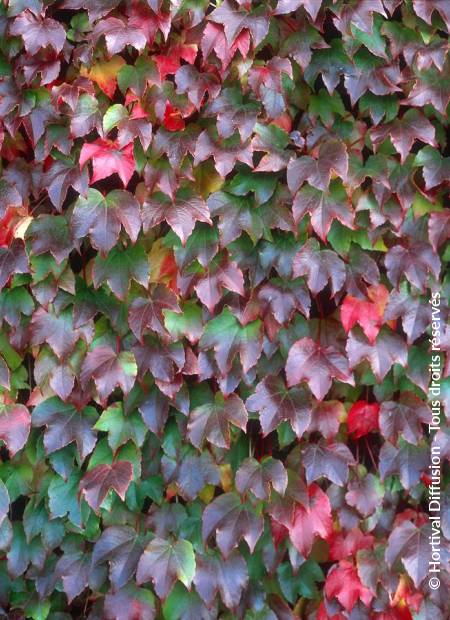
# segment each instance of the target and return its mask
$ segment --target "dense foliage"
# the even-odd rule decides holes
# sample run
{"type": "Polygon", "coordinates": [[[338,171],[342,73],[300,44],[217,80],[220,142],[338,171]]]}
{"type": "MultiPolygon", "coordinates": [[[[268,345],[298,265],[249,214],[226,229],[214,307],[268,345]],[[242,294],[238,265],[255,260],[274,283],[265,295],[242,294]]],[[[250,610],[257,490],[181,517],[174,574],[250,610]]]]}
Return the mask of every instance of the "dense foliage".
{"type": "Polygon", "coordinates": [[[442,493],[441,588],[431,591],[427,576],[432,528],[427,512],[431,444],[440,447],[445,485],[450,454],[449,407],[449,333],[433,328],[442,350],[441,430],[428,433],[431,411],[428,395],[432,299],[439,300],[442,327],[447,318],[450,213],[447,194],[450,175],[447,138],[450,80],[447,31],[450,26],[450,4],[443,0],[86,0],[3,0],[0,7],[0,132],[2,164],[0,183],[0,458],[0,606],[8,619],[204,620],[213,619],[445,620],[450,617],[447,542],[450,538],[450,489],[442,493]]]}

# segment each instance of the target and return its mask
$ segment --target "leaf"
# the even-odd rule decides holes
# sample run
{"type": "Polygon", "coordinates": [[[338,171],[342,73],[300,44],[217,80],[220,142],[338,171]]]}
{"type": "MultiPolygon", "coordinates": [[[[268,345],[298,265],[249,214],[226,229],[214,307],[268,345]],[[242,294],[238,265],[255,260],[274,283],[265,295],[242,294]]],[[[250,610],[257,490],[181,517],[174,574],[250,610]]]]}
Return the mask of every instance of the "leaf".
{"type": "Polygon", "coordinates": [[[31,417],[27,408],[21,404],[0,404],[0,438],[6,445],[11,456],[14,456],[17,452],[23,448],[27,441],[29,435],[31,423],[31,417]]]}
{"type": "Polygon", "coordinates": [[[181,190],[173,201],[163,194],[159,193],[154,196],[145,200],[143,206],[143,220],[144,232],[148,232],[152,228],[165,220],[179,237],[184,245],[191,234],[194,228],[196,221],[204,222],[208,224],[212,224],[207,206],[203,199],[191,195],[181,190]]]}
{"type": "Polygon", "coordinates": [[[368,608],[374,596],[370,589],[366,588],[361,581],[356,568],[352,563],[346,560],[341,560],[338,565],[334,565],[328,574],[325,585],[325,592],[327,597],[332,598],[337,598],[343,607],[350,613],[356,604],[360,599],[368,608]]]}
{"type": "Polygon", "coordinates": [[[424,333],[430,322],[431,316],[431,312],[430,305],[422,302],[420,298],[411,296],[405,291],[394,291],[390,294],[388,303],[384,312],[384,321],[390,321],[402,317],[402,322],[403,330],[407,336],[407,342],[409,346],[424,333]]]}
{"type": "Polygon", "coordinates": [[[217,261],[212,261],[205,277],[201,277],[194,287],[199,299],[208,309],[212,313],[222,297],[222,287],[243,296],[244,294],[244,278],[242,272],[233,261],[225,261],[220,263],[217,261]]]}
{"type": "Polygon", "coordinates": [[[147,546],[140,559],[137,570],[136,578],[138,585],[151,580],[153,582],[156,593],[160,598],[165,599],[171,590],[176,580],[180,581],[189,589],[194,578],[196,567],[196,563],[194,551],[191,543],[185,540],[180,539],[173,543],[160,538],[154,538],[147,546]]]}
{"type": "Polygon", "coordinates": [[[405,342],[399,335],[384,327],[378,335],[374,343],[371,344],[367,339],[360,331],[354,330],[350,333],[346,347],[349,365],[352,369],[364,360],[368,361],[378,382],[384,381],[383,380],[393,365],[397,363],[405,367],[407,363],[407,348],[405,342]]]}
{"type": "Polygon", "coordinates": [[[128,144],[121,150],[115,142],[98,138],[92,143],[84,143],[80,153],[80,170],[84,166],[86,162],[92,160],[93,170],[93,174],[91,178],[91,184],[117,173],[125,188],[133,175],[136,166],[133,154],[133,144],[128,144]]]}
{"type": "Polygon", "coordinates": [[[110,56],[120,53],[127,45],[133,46],[137,51],[142,51],[147,43],[146,38],[142,30],[137,26],[132,25],[129,20],[125,23],[121,20],[115,17],[107,17],[109,18],[99,21],[94,29],[93,36],[97,39],[102,35],[105,37],[106,47],[110,56]]]}
{"type": "Polygon", "coordinates": [[[431,424],[431,412],[430,407],[412,392],[405,392],[400,395],[398,401],[386,401],[381,404],[380,413],[380,429],[383,436],[390,441],[395,442],[400,435],[410,443],[417,445],[423,435],[422,424],[431,424]]]}
{"type": "Polygon", "coordinates": [[[334,296],[343,286],[345,279],[345,267],[343,262],[333,250],[321,250],[318,242],[314,239],[309,239],[295,256],[293,263],[293,273],[294,277],[306,275],[308,287],[314,296],[324,289],[327,283],[330,279],[332,290],[334,296]]]}
{"type": "Polygon", "coordinates": [[[29,270],[28,261],[23,242],[15,239],[9,247],[0,247],[0,291],[5,286],[12,275],[16,273],[27,273],[29,270]]]}
{"type": "Polygon", "coordinates": [[[300,6],[304,7],[307,12],[310,16],[313,21],[315,21],[319,12],[321,5],[315,0],[279,0],[276,7],[275,14],[284,14],[296,11],[300,6]]]}
{"type": "Polygon", "coordinates": [[[56,53],[59,53],[62,49],[66,40],[66,33],[62,25],[54,19],[33,15],[30,11],[26,11],[15,18],[10,28],[10,33],[16,36],[20,35],[23,39],[26,51],[31,55],[37,54],[42,47],[51,46],[56,53]]]}
{"type": "Polygon", "coordinates": [[[383,314],[377,305],[368,301],[359,299],[348,294],[341,306],[341,322],[347,334],[356,323],[361,326],[369,342],[373,343],[378,335],[382,324],[383,314]]]}
{"type": "MultiPolygon", "coordinates": [[[[89,133],[92,129],[100,126],[100,114],[97,99],[91,95],[83,93],[77,100],[76,105],[70,124],[71,133],[75,138],[84,136],[89,133]]],[[[87,178],[87,170],[86,169],[79,171],[83,176],[87,178]]],[[[113,90],[115,89],[115,81],[114,83],[113,90]]]]}
{"type": "Polygon", "coordinates": [[[182,460],[177,477],[177,485],[181,496],[188,501],[193,501],[207,485],[216,485],[220,483],[220,471],[213,461],[209,453],[207,452],[197,456],[187,456],[182,460]]]}
{"type": "Polygon", "coordinates": [[[73,187],[79,194],[86,195],[88,188],[88,175],[85,169],[80,171],[79,167],[63,161],[54,161],[50,169],[45,173],[44,182],[49,197],[52,203],[60,213],[70,187],[73,187]]]}
{"type": "Polygon", "coordinates": [[[424,292],[426,283],[430,272],[438,281],[441,268],[441,263],[438,256],[427,243],[418,241],[407,247],[397,245],[393,246],[386,255],[385,262],[388,278],[397,289],[404,274],[412,285],[416,287],[420,292],[424,292]]]}
{"type": "Polygon", "coordinates": [[[447,107],[450,100],[450,79],[441,75],[434,67],[426,71],[418,72],[414,85],[408,97],[405,101],[406,104],[421,108],[427,104],[433,105],[439,113],[445,116],[447,107]]]}
{"type": "Polygon", "coordinates": [[[324,191],[328,190],[333,171],[344,180],[346,179],[348,170],[348,157],[346,148],[344,144],[336,140],[326,140],[319,147],[317,159],[307,156],[303,156],[297,159],[291,159],[287,169],[287,178],[289,190],[295,195],[306,180],[309,185],[319,190],[324,191]]]}
{"type": "Polygon", "coordinates": [[[385,480],[387,476],[398,473],[400,477],[400,481],[403,487],[408,490],[413,488],[418,482],[422,474],[427,468],[429,464],[429,450],[426,445],[415,446],[399,440],[400,448],[395,448],[390,442],[385,442],[380,450],[379,459],[379,464],[381,479],[385,480]]]}
{"type": "Polygon", "coordinates": [[[416,588],[419,588],[428,573],[428,565],[431,554],[431,546],[429,543],[429,536],[431,533],[431,527],[427,525],[418,527],[410,521],[406,520],[396,526],[389,536],[385,556],[386,562],[391,569],[397,562],[401,561],[407,572],[413,581],[416,588]]]}
{"type": "Polygon", "coordinates": [[[369,403],[363,400],[359,400],[353,404],[348,413],[347,422],[349,433],[352,433],[355,439],[358,439],[365,436],[371,432],[379,430],[379,417],[380,405],[377,403],[369,403]]]}
{"type": "Polygon", "coordinates": [[[31,344],[36,345],[46,342],[57,356],[61,360],[65,358],[72,352],[75,345],[80,338],[84,339],[86,343],[90,342],[94,336],[92,326],[88,322],[82,327],[78,329],[74,329],[71,309],[65,310],[59,315],[47,312],[42,308],[38,308],[33,314],[30,326],[31,344]]]}
{"type": "Polygon", "coordinates": [[[288,482],[288,478],[287,473],[281,461],[269,457],[260,462],[253,458],[248,458],[242,463],[236,473],[236,477],[235,482],[237,491],[243,496],[249,489],[258,499],[265,500],[270,498],[271,487],[280,494],[284,495],[288,482]]]}
{"type": "Polygon", "coordinates": [[[246,372],[255,365],[261,353],[262,344],[261,321],[256,320],[243,327],[239,323],[226,307],[220,315],[214,318],[207,323],[199,343],[201,350],[205,350],[213,348],[216,361],[221,374],[226,375],[231,368],[232,362],[238,352],[244,372],[246,372]]]}
{"type": "Polygon", "coordinates": [[[10,506],[10,501],[9,494],[7,488],[3,482],[4,481],[0,481],[0,525],[2,524],[9,512],[10,506]]]}
{"type": "Polygon", "coordinates": [[[175,82],[177,86],[177,93],[186,93],[190,102],[199,110],[206,95],[208,95],[208,100],[214,100],[219,94],[221,90],[220,84],[216,77],[213,73],[200,73],[194,66],[188,65],[183,65],[177,71],[175,75],[175,82]]]}
{"type": "Polygon", "coordinates": [[[203,545],[215,531],[217,544],[224,558],[228,558],[232,550],[236,547],[242,538],[246,541],[252,553],[263,531],[263,522],[262,517],[257,515],[252,509],[243,504],[235,493],[229,492],[214,499],[203,511],[202,524],[202,531],[203,545]]]}
{"type": "Polygon", "coordinates": [[[225,145],[220,142],[218,143],[214,142],[206,129],[199,136],[196,143],[194,155],[194,166],[195,166],[213,156],[216,170],[223,179],[233,170],[237,161],[243,162],[253,169],[252,147],[247,143],[243,145],[234,139],[230,139],[231,144],[225,145]]]}
{"type": "Polygon", "coordinates": [[[124,351],[117,353],[110,347],[106,345],[100,345],[88,353],[82,365],[80,377],[81,383],[86,386],[92,378],[94,381],[101,401],[105,401],[117,386],[121,388],[125,395],[129,393],[133,386],[137,372],[137,368],[134,356],[130,351],[124,351]]]}
{"type": "Polygon", "coordinates": [[[137,239],[141,225],[140,208],[136,198],[129,192],[118,190],[111,191],[105,198],[99,191],[90,188],[85,199],[81,195],[75,204],[71,218],[71,229],[75,238],[80,239],[89,235],[93,246],[103,254],[109,252],[118,241],[120,231],[122,225],[134,244],[137,239]]]}
{"type": "Polygon", "coordinates": [[[281,377],[267,376],[255,387],[255,393],[247,399],[246,406],[249,411],[260,411],[259,419],[264,436],[266,436],[278,427],[284,421],[288,421],[299,439],[308,428],[311,418],[311,398],[307,390],[301,387],[288,389],[281,377]]]}
{"type": "Polygon", "coordinates": [[[382,504],[384,493],[383,485],[375,475],[370,473],[360,480],[359,479],[349,482],[348,486],[348,490],[345,496],[346,501],[350,506],[355,507],[365,518],[374,513],[382,504]]]}
{"type": "Polygon", "coordinates": [[[330,389],[333,377],[345,383],[354,384],[353,376],[350,370],[347,358],[334,346],[323,346],[309,338],[302,338],[294,343],[289,352],[286,367],[286,372],[288,387],[306,381],[312,392],[318,400],[322,400],[330,389]]]}
{"type": "Polygon", "coordinates": [[[240,428],[245,432],[247,425],[248,415],[243,402],[236,394],[231,394],[228,398],[224,399],[220,394],[217,394],[214,401],[199,406],[192,410],[190,414],[187,430],[187,436],[190,442],[200,450],[205,439],[217,446],[221,448],[230,448],[230,435],[229,424],[231,423],[240,428]]]}
{"type": "Polygon", "coordinates": [[[75,441],[82,461],[93,451],[96,443],[96,436],[91,428],[92,420],[96,417],[95,412],[92,408],[88,408],[82,413],[76,409],[72,403],[64,403],[59,397],[53,397],[44,401],[34,408],[31,419],[33,427],[46,426],[44,437],[44,446],[48,455],[75,441]]]}
{"type": "Polygon", "coordinates": [[[197,555],[197,565],[194,580],[195,588],[207,606],[211,606],[219,592],[224,603],[227,608],[233,610],[238,606],[243,591],[246,587],[248,582],[248,574],[246,562],[237,552],[232,552],[228,558],[224,559],[219,556],[201,555],[197,555]]]}
{"type": "Polygon", "coordinates": [[[134,529],[128,526],[113,526],[105,528],[95,544],[92,555],[92,566],[95,567],[107,561],[109,564],[109,574],[110,580],[116,590],[125,586],[134,575],[143,550],[138,538],[134,529]]]}
{"type": "Polygon", "coordinates": [[[422,172],[425,182],[425,187],[427,191],[437,186],[446,181],[450,180],[450,158],[443,158],[437,149],[434,149],[430,147],[423,147],[415,157],[415,164],[423,167],[422,172]]]}
{"type": "Polygon", "coordinates": [[[129,311],[129,325],[138,340],[142,341],[144,334],[150,330],[162,336],[166,333],[164,325],[167,316],[166,312],[171,310],[171,313],[177,314],[181,312],[176,295],[163,285],[157,285],[147,299],[138,297],[131,303],[129,311]]]}
{"type": "Polygon", "coordinates": [[[141,447],[145,439],[147,430],[138,413],[134,412],[125,416],[122,403],[112,403],[100,416],[93,428],[108,433],[108,444],[115,453],[119,447],[131,439],[137,447],[141,447]]]}
{"type": "Polygon", "coordinates": [[[90,570],[90,556],[85,554],[81,551],[74,551],[65,554],[59,559],[55,569],[56,574],[58,578],[62,578],[64,592],[66,593],[69,605],[73,599],[82,593],[88,585],[90,570]]]}
{"type": "Polygon", "coordinates": [[[149,272],[148,259],[142,246],[138,244],[120,250],[119,245],[112,248],[105,258],[98,254],[94,260],[93,277],[94,288],[98,288],[105,280],[117,298],[123,300],[127,294],[132,279],[141,284],[142,286],[147,287],[148,283],[149,272]]]}
{"type": "Polygon", "coordinates": [[[323,192],[307,185],[302,188],[296,195],[293,204],[293,211],[294,219],[297,224],[303,219],[306,213],[311,214],[311,222],[314,230],[324,243],[331,227],[332,222],[336,219],[348,228],[353,229],[353,222],[354,216],[344,189],[338,185],[333,183],[329,192],[323,192]]]}
{"type": "Polygon", "coordinates": [[[217,8],[209,15],[209,19],[224,26],[224,30],[228,45],[231,46],[244,28],[250,31],[252,38],[254,47],[258,46],[268,33],[269,25],[269,20],[267,15],[263,13],[260,15],[255,13],[248,13],[244,11],[234,10],[228,0],[224,0],[221,5],[217,8]]]}
{"type": "Polygon", "coordinates": [[[373,128],[371,132],[372,141],[376,145],[382,142],[388,137],[390,137],[392,144],[401,157],[401,163],[404,163],[416,139],[437,147],[435,140],[435,129],[429,120],[422,114],[416,110],[412,109],[406,111],[402,118],[398,118],[390,123],[373,128]]]}
{"type": "Polygon", "coordinates": [[[348,447],[341,443],[333,443],[325,446],[320,444],[308,444],[302,451],[303,458],[302,461],[305,468],[307,484],[309,485],[320,477],[324,476],[337,485],[342,486],[347,482],[348,476],[348,469],[350,465],[355,465],[354,458],[348,447]]]}
{"type": "Polygon", "coordinates": [[[290,522],[284,523],[289,532],[289,537],[292,543],[299,553],[305,557],[309,555],[316,536],[325,539],[329,537],[332,531],[332,523],[331,506],[328,497],[320,488],[317,484],[312,484],[308,489],[308,505],[297,504],[292,514],[290,522]]]}
{"type": "Polygon", "coordinates": [[[143,588],[138,588],[132,584],[130,584],[114,593],[108,593],[105,597],[104,611],[106,620],[129,620],[130,610],[135,611],[139,616],[140,620],[154,620],[155,616],[154,597],[152,593],[148,590],[143,588]]]}
{"type": "Polygon", "coordinates": [[[98,465],[85,474],[81,480],[79,488],[81,494],[92,509],[98,514],[101,505],[107,494],[112,489],[118,494],[122,501],[125,501],[125,495],[132,479],[133,471],[131,462],[126,461],[117,461],[111,465],[103,464],[98,465]]]}
{"type": "MultiPolygon", "coordinates": [[[[64,216],[57,216],[43,215],[36,218],[31,222],[26,231],[26,238],[30,238],[32,251],[37,256],[50,252],[58,264],[68,257],[74,246],[69,229],[68,222],[64,216]]],[[[17,251],[19,256],[18,260],[23,261],[23,269],[25,269],[25,259],[21,257],[24,255],[21,244],[17,240],[17,251]]]]}

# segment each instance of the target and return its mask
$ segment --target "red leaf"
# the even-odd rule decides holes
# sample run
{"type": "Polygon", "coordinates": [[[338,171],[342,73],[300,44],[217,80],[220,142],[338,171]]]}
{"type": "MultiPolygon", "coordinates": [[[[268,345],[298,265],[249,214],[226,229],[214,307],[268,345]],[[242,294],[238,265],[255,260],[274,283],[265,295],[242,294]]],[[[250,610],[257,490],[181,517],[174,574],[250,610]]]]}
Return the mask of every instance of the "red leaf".
{"type": "Polygon", "coordinates": [[[350,562],[346,560],[341,560],[338,565],[334,566],[327,575],[325,586],[325,593],[328,598],[336,598],[347,611],[351,612],[359,599],[367,606],[369,606],[374,596],[372,592],[362,584],[355,566],[350,562]]]}
{"type": "Polygon", "coordinates": [[[356,440],[366,435],[371,432],[379,430],[379,416],[380,406],[377,402],[371,404],[366,401],[361,400],[354,403],[348,413],[347,422],[349,432],[353,434],[356,440]]]}
{"type": "Polygon", "coordinates": [[[320,488],[317,484],[313,484],[308,487],[309,507],[304,507],[303,505],[297,504],[294,511],[291,523],[287,525],[292,543],[296,548],[304,557],[308,556],[311,550],[315,537],[318,536],[323,539],[327,539],[333,531],[332,523],[331,506],[328,497],[320,488]]]}
{"type": "Polygon", "coordinates": [[[356,298],[348,294],[341,306],[341,322],[347,334],[357,322],[361,326],[370,343],[374,342],[378,334],[382,324],[382,313],[380,314],[379,309],[376,305],[370,302],[356,298]]]}
{"type": "Polygon", "coordinates": [[[82,168],[87,161],[92,160],[93,168],[92,183],[110,176],[115,173],[118,174],[124,186],[127,186],[135,170],[135,163],[133,153],[133,145],[129,144],[122,149],[119,149],[116,143],[108,140],[99,139],[91,143],[84,143],[80,153],[80,168],[82,168]]]}

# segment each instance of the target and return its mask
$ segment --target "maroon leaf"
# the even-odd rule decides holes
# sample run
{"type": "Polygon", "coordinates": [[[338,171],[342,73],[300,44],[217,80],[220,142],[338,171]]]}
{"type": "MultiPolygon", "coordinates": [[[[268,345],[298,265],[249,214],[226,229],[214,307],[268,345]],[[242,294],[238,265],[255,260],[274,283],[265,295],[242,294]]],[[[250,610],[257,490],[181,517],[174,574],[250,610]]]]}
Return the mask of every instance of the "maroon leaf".
{"type": "Polygon", "coordinates": [[[94,39],[97,40],[100,36],[104,35],[108,52],[111,56],[120,52],[128,45],[130,45],[139,51],[143,50],[147,42],[144,33],[141,28],[130,23],[125,23],[121,20],[115,17],[108,17],[107,19],[99,21],[94,29],[93,34],[94,39]]]}
{"type": "Polygon", "coordinates": [[[448,209],[443,212],[434,212],[430,214],[428,226],[429,239],[434,251],[437,252],[440,246],[443,245],[446,240],[450,238],[450,212],[448,209]]]}
{"type": "Polygon", "coordinates": [[[15,239],[9,247],[0,247],[0,291],[8,281],[10,277],[16,273],[28,273],[29,268],[28,261],[23,242],[21,240],[15,239]]]}
{"type": "Polygon", "coordinates": [[[332,172],[336,172],[338,176],[345,180],[348,172],[348,157],[346,148],[344,144],[336,140],[327,140],[320,145],[317,160],[309,156],[304,156],[297,159],[291,159],[288,166],[287,173],[287,180],[290,191],[294,194],[298,191],[305,181],[318,190],[326,191],[329,186],[332,172]]]}
{"type": "Polygon", "coordinates": [[[70,354],[78,340],[82,338],[88,343],[92,340],[94,333],[93,327],[90,323],[86,323],[79,329],[73,328],[72,310],[65,310],[59,315],[51,314],[47,312],[41,307],[36,310],[32,317],[30,327],[32,345],[41,344],[47,342],[59,359],[67,357],[70,354]]]}
{"type": "Polygon", "coordinates": [[[237,608],[243,591],[246,587],[248,582],[248,575],[246,563],[240,554],[234,551],[226,560],[218,556],[197,555],[197,567],[194,579],[195,588],[207,606],[211,606],[219,592],[224,603],[227,608],[232,610],[237,608]]]}
{"type": "Polygon", "coordinates": [[[187,432],[187,436],[193,445],[200,450],[205,439],[217,446],[223,448],[228,448],[230,444],[230,435],[229,424],[231,423],[245,431],[248,419],[248,415],[243,402],[236,394],[231,394],[226,400],[218,393],[215,400],[195,408],[190,414],[187,432]]]}
{"type": "Polygon", "coordinates": [[[223,25],[226,38],[229,46],[232,45],[243,29],[248,29],[252,37],[254,47],[258,46],[268,33],[269,27],[269,17],[265,14],[248,13],[245,11],[235,10],[227,0],[224,0],[221,5],[212,12],[209,17],[212,21],[223,25]]]}
{"type": "Polygon", "coordinates": [[[116,492],[123,501],[125,501],[125,495],[133,476],[133,468],[131,463],[127,461],[117,461],[111,465],[101,464],[96,467],[85,474],[80,482],[80,492],[91,508],[98,514],[100,507],[108,492],[112,489],[116,492]]]}
{"type": "Polygon", "coordinates": [[[400,560],[417,588],[420,586],[428,573],[429,561],[431,557],[431,546],[429,541],[429,537],[431,533],[431,527],[427,525],[418,527],[410,521],[405,520],[394,528],[389,537],[385,555],[386,562],[391,569],[400,560]]]}
{"type": "Polygon", "coordinates": [[[381,382],[394,364],[397,363],[405,367],[407,363],[407,348],[403,339],[397,334],[386,328],[383,328],[372,345],[360,330],[352,330],[348,339],[347,346],[348,361],[352,369],[364,360],[368,361],[378,382],[381,382]]]}
{"type": "Polygon", "coordinates": [[[384,495],[384,489],[377,477],[373,474],[369,473],[360,480],[358,479],[349,482],[348,486],[348,490],[345,496],[346,501],[350,506],[355,507],[365,518],[374,513],[376,509],[380,507],[382,503],[384,495]]]}
{"type": "Polygon", "coordinates": [[[137,371],[135,359],[132,353],[128,351],[117,353],[110,347],[106,345],[99,345],[92,351],[88,353],[83,363],[81,370],[80,378],[82,385],[86,386],[91,379],[93,378],[101,400],[105,401],[115,388],[118,385],[126,395],[133,386],[137,371]]]}
{"type": "Polygon", "coordinates": [[[355,465],[354,458],[348,447],[341,443],[334,443],[329,445],[313,444],[307,445],[302,451],[303,459],[302,461],[305,468],[306,478],[308,485],[323,476],[341,487],[347,482],[349,465],[355,465]]]}
{"type": "Polygon", "coordinates": [[[195,196],[190,196],[181,191],[177,195],[176,199],[172,201],[168,197],[163,194],[158,194],[145,200],[143,206],[143,224],[145,233],[165,220],[179,237],[184,245],[191,234],[197,220],[208,224],[212,224],[210,217],[208,208],[204,200],[195,196]]]}
{"type": "Polygon", "coordinates": [[[258,499],[265,500],[270,498],[271,487],[281,495],[285,493],[288,482],[288,478],[287,473],[281,461],[269,457],[260,462],[253,458],[248,458],[243,461],[236,473],[236,477],[235,482],[237,491],[242,495],[250,490],[258,499]]]}
{"type": "Polygon", "coordinates": [[[174,543],[158,538],[154,538],[147,546],[139,561],[136,577],[137,583],[141,584],[148,581],[153,581],[155,591],[160,598],[164,599],[171,590],[173,585],[177,579],[183,582],[186,587],[190,588],[195,571],[195,557],[191,543],[185,540],[179,540],[174,543]]]}
{"type": "Polygon", "coordinates": [[[245,539],[252,553],[263,531],[263,518],[259,516],[249,507],[242,503],[235,493],[229,492],[216,498],[204,509],[202,521],[202,531],[203,543],[205,544],[214,531],[217,544],[223,556],[227,558],[231,552],[238,544],[241,539],[245,539]]]}
{"type": "Polygon", "coordinates": [[[343,262],[335,252],[330,250],[321,250],[318,241],[314,239],[309,239],[295,256],[293,264],[293,273],[294,277],[306,275],[309,290],[315,295],[325,288],[329,279],[331,281],[332,293],[334,296],[343,286],[345,279],[345,267],[343,262]]]}
{"type": "Polygon", "coordinates": [[[105,255],[117,242],[122,225],[132,241],[136,242],[141,226],[141,221],[139,204],[135,197],[127,191],[115,190],[109,193],[106,197],[94,189],[90,189],[86,199],[80,196],[74,206],[71,219],[71,228],[74,236],[77,240],[90,234],[92,245],[105,255]]]}
{"type": "Polygon", "coordinates": [[[153,598],[151,594],[147,589],[139,588],[131,584],[114,593],[108,593],[105,597],[104,611],[105,615],[105,620],[129,620],[131,613],[136,613],[140,620],[154,620],[156,613],[153,603],[153,598]]]}
{"type": "Polygon", "coordinates": [[[402,436],[410,443],[417,444],[423,435],[422,424],[427,424],[431,423],[431,411],[428,405],[420,399],[412,392],[403,392],[398,401],[386,401],[382,403],[380,410],[380,428],[381,432],[385,438],[393,442],[397,440],[398,436],[402,436]]]}
{"type": "MultiPolygon", "coordinates": [[[[32,422],[33,426],[46,426],[44,437],[44,446],[47,454],[52,453],[75,441],[82,461],[91,453],[95,446],[96,442],[96,436],[92,430],[92,415],[89,417],[77,410],[74,405],[67,403],[63,403],[58,397],[52,397],[39,404],[32,412],[32,422]]],[[[96,416],[94,412],[94,421],[96,416]]]]}
{"type": "Polygon", "coordinates": [[[435,134],[435,130],[433,126],[427,118],[416,110],[408,110],[402,118],[397,119],[391,123],[380,125],[372,129],[371,134],[372,142],[376,145],[382,142],[389,136],[394,147],[400,155],[402,164],[405,161],[415,141],[419,140],[436,147],[435,134]]]}
{"type": "Polygon", "coordinates": [[[333,378],[354,385],[353,375],[350,370],[348,360],[339,350],[332,346],[322,346],[310,338],[301,338],[290,349],[286,365],[286,374],[289,387],[305,380],[318,400],[322,400],[331,387],[333,378]]]}
{"type": "Polygon", "coordinates": [[[300,7],[304,7],[310,16],[313,21],[315,21],[321,7],[321,3],[316,0],[279,0],[274,14],[284,14],[296,11],[300,7]]]}
{"type": "Polygon", "coordinates": [[[33,55],[37,54],[40,49],[47,46],[51,46],[57,53],[61,51],[66,40],[66,33],[63,27],[60,23],[53,19],[33,15],[30,11],[25,11],[16,18],[10,28],[11,34],[22,36],[26,50],[29,54],[33,55]]]}
{"type": "Polygon", "coordinates": [[[205,277],[202,277],[194,287],[200,300],[208,309],[212,313],[222,297],[222,287],[243,296],[244,294],[244,278],[242,272],[233,261],[227,261],[222,263],[214,265],[208,271],[205,277]]]}
{"type": "Polygon", "coordinates": [[[274,430],[284,421],[288,421],[299,439],[308,427],[311,417],[311,398],[308,391],[301,387],[288,389],[281,377],[268,376],[256,386],[255,393],[247,399],[246,405],[249,411],[259,411],[261,428],[265,436],[274,430]]]}
{"type": "Polygon", "coordinates": [[[107,561],[109,564],[109,570],[110,580],[116,589],[119,589],[126,585],[135,573],[143,549],[137,537],[134,529],[128,526],[112,526],[105,529],[95,544],[92,555],[92,563],[93,567],[97,566],[107,561]]]}
{"type": "Polygon", "coordinates": [[[248,144],[224,147],[222,144],[214,142],[206,130],[199,135],[196,145],[194,156],[194,166],[199,166],[197,165],[212,156],[214,158],[216,170],[222,177],[226,177],[232,170],[235,166],[236,162],[241,161],[253,169],[252,147],[248,144]]]}
{"type": "Polygon", "coordinates": [[[340,401],[334,400],[328,401],[320,401],[315,404],[312,409],[311,421],[308,428],[308,432],[319,431],[325,438],[330,439],[336,436],[339,429],[340,422],[343,421],[346,412],[344,406],[340,401]]]}
{"type": "Polygon", "coordinates": [[[129,325],[138,340],[142,341],[143,336],[149,329],[163,336],[167,333],[164,327],[164,310],[170,310],[177,313],[181,312],[176,295],[163,285],[157,285],[150,294],[148,299],[138,297],[132,303],[129,310],[129,325]]]}
{"type": "Polygon", "coordinates": [[[0,439],[4,441],[12,457],[24,447],[29,435],[31,423],[31,417],[29,411],[24,405],[18,404],[9,404],[11,405],[0,404],[0,439]]]}
{"type": "Polygon", "coordinates": [[[430,304],[421,301],[420,297],[414,297],[403,291],[397,291],[393,290],[390,295],[389,300],[384,312],[384,321],[390,321],[402,317],[402,322],[403,330],[407,336],[408,345],[410,345],[424,333],[430,323],[431,315],[431,311],[430,304]]]}
{"type": "Polygon", "coordinates": [[[293,204],[293,213],[295,222],[298,223],[303,219],[306,213],[310,214],[313,228],[319,237],[325,242],[332,224],[335,219],[342,223],[346,227],[352,229],[354,216],[347,197],[344,190],[336,190],[330,193],[326,193],[315,189],[307,185],[300,190],[296,195],[293,204]]]}

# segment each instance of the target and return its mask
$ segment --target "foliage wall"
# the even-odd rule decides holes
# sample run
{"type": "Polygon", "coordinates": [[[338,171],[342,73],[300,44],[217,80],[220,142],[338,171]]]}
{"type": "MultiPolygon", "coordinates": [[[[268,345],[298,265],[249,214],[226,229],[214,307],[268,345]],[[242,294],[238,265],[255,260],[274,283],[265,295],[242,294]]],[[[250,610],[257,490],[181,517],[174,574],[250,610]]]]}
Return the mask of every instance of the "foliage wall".
{"type": "Polygon", "coordinates": [[[0,229],[0,605],[7,619],[178,620],[190,619],[445,620],[450,614],[446,547],[450,532],[450,490],[445,491],[450,444],[445,418],[448,408],[449,335],[431,324],[431,299],[438,301],[442,328],[447,319],[450,161],[447,142],[450,66],[447,55],[450,5],[444,0],[61,0],[3,0],[0,6],[0,134],[1,140],[0,229]],[[427,512],[431,444],[441,451],[443,481],[440,589],[430,590],[427,574],[432,528],[427,512]],[[441,430],[429,434],[428,369],[432,330],[442,349],[441,430]]]}

